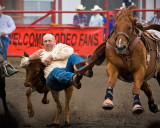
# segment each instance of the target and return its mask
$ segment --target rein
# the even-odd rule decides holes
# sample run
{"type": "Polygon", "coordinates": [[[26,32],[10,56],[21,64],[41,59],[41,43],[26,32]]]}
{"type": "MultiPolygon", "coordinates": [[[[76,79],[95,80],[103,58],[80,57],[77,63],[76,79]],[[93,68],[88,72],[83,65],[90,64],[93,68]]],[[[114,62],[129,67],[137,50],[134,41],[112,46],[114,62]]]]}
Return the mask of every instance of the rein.
{"type": "Polygon", "coordinates": [[[133,81],[132,72],[132,57],[131,53],[132,51],[139,42],[138,40],[141,38],[138,36],[138,34],[134,28],[131,35],[136,36],[133,41],[131,40],[130,40],[129,36],[125,33],[124,32],[120,32],[115,36],[114,40],[116,41],[119,35],[122,35],[126,37],[128,41],[127,46],[126,45],[127,49],[126,54],[122,55],[118,55],[116,51],[115,47],[114,47],[107,42],[106,45],[107,48],[109,49],[115,54],[122,58],[123,62],[123,63],[125,66],[126,68],[127,66],[127,61],[128,59],[130,63],[129,64],[129,70],[128,68],[130,76],[130,80],[133,81]],[[129,45],[130,42],[133,42],[130,46],[129,45]],[[136,32],[136,35],[134,35],[134,31],[136,32]]]}
{"type": "Polygon", "coordinates": [[[129,43],[130,39],[128,35],[123,32],[119,32],[115,37],[115,42],[120,34],[121,35],[122,35],[126,37],[128,41],[128,42],[127,46],[129,43]]]}

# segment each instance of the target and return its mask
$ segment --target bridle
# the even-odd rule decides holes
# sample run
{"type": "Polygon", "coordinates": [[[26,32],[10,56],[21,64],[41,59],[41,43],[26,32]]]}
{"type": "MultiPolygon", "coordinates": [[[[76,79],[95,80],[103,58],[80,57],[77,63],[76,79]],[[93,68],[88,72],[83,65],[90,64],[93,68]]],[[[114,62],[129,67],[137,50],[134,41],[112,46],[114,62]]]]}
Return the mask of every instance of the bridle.
{"type": "Polygon", "coordinates": [[[128,47],[130,40],[129,36],[125,33],[124,32],[120,32],[115,36],[114,41],[115,39],[115,43],[119,35],[122,35],[126,37],[128,42],[127,43],[127,47],[128,47]]]}

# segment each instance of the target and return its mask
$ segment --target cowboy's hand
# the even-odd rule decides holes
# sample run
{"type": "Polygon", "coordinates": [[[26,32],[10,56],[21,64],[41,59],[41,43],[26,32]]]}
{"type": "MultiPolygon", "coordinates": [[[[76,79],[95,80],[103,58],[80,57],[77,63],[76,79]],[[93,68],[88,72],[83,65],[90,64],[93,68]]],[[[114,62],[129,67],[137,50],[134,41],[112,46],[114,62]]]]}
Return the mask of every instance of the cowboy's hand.
{"type": "Polygon", "coordinates": [[[38,51],[29,56],[29,61],[36,59],[39,59],[40,58],[40,54],[44,51],[43,50],[39,50],[41,51],[38,51]]]}
{"type": "Polygon", "coordinates": [[[46,59],[41,62],[44,63],[46,66],[51,64],[51,62],[53,59],[52,55],[49,55],[46,59]]]}

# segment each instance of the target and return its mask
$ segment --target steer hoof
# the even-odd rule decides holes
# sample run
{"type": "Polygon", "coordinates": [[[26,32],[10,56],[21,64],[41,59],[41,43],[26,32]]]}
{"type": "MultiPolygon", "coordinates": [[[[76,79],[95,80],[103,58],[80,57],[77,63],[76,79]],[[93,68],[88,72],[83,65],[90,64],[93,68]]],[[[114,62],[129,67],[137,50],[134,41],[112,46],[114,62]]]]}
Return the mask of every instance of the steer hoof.
{"type": "Polygon", "coordinates": [[[113,109],[114,106],[112,101],[110,99],[106,99],[103,103],[102,108],[106,110],[110,110],[113,109]]]}
{"type": "Polygon", "coordinates": [[[32,118],[34,115],[34,111],[29,110],[28,112],[29,118],[32,118]]]}
{"type": "Polygon", "coordinates": [[[45,104],[49,104],[49,100],[43,100],[42,98],[42,103],[45,104]]]}
{"type": "Polygon", "coordinates": [[[136,105],[133,107],[132,114],[135,115],[139,115],[143,113],[144,111],[144,110],[140,105],[136,105]]]}

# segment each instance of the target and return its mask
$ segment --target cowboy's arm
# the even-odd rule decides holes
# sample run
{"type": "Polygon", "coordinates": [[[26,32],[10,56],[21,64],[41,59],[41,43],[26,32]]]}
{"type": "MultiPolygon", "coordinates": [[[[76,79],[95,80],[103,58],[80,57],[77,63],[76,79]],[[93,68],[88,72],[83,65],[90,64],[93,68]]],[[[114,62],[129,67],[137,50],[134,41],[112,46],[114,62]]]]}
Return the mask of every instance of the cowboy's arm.
{"type": "Polygon", "coordinates": [[[73,24],[74,26],[78,26],[78,16],[76,14],[73,19],[73,24]]]}
{"type": "Polygon", "coordinates": [[[31,60],[40,58],[40,56],[43,51],[43,49],[41,49],[37,51],[36,52],[29,56],[29,62],[31,60]]]}
{"type": "Polygon", "coordinates": [[[50,64],[51,64],[52,61],[60,60],[64,60],[68,58],[69,58],[70,55],[73,54],[73,48],[67,45],[63,44],[59,44],[57,45],[58,47],[58,52],[54,52],[50,54],[43,60],[42,61],[46,66],[50,64]]]}
{"type": "Polygon", "coordinates": [[[68,58],[69,58],[70,55],[74,53],[74,52],[73,48],[67,45],[63,44],[58,44],[58,48],[59,48],[57,53],[56,54],[52,54],[53,61],[54,60],[64,60],[68,58]]]}
{"type": "Polygon", "coordinates": [[[7,27],[6,34],[8,35],[13,32],[16,28],[15,24],[12,18],[10,17],[8,17],[8,22],[7,23],[8,29],[7,27]]]}

